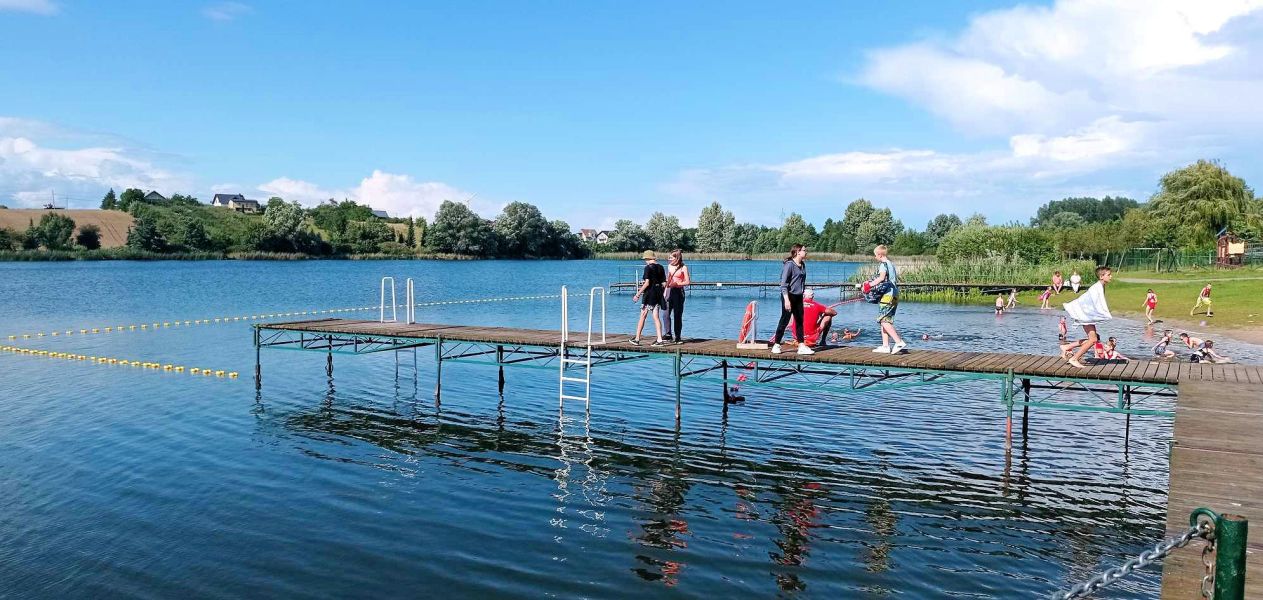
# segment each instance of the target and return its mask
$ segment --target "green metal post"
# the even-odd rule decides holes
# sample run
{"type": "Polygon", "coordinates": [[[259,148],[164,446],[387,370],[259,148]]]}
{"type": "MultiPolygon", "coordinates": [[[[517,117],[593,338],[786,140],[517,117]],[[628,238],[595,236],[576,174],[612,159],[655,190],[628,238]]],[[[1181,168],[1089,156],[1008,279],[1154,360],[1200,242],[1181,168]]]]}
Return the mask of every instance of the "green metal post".
{"type": "Polygon", "coordinates": [[[1013,374],[1011,368],[1003,381],[1004,387],[1002,393],[1002,399],[1006,407],[1007,414],[1006,417],[1005,446],[1006,453],[1012,449],[1012,427],[1013,405],[1012,394],[1013,374]]]}
{"type": "Polygon", "coordinates": [[[677,426],[681,419],[681,386],[682,382],[681,371],[681,354],[678,349],[674,355],[675,391],[676,406],[675,413],[675,417],[677,426]]]}
{"type": "Polygon", "coordinates": [[[496,357],[498,368],[498,390],[501,400],[503,400],[505,383],[505,379],[503,359],[504,349],[502,345],[497,345],[496,357]]]}
{"type": "Polygon", "coordinates": [[[435,348],[436,366],[436,378],[434,395],[435,397],[435,404],[437,408],[441,403],[441,377],[442,355],[442,341],[441,336],[436,339],[434,346],[435,348]]]}
{"type": "Polygon", "coordinates": [[[256,349],[255,382],[256,390],[261,390],[261,359],[260,352],[261,348],[260,339],[260,330],[256,325],[254,328],[254,344],[256,349]]]}
{"type": "Polygon", "coordinates": [[[1022,421],[1022,433],[1024,440],[1027,436],[1028,432],[1029,403],[1031,398],[1031,378],[1023,378],[1022,383],[1024,398],[1022,421]]]}
{"type": "Polygon", "coordinates": [[[1246,552],[1248,521],[1243,515],[1222,514],[1216,519],[1215,532],[1215,553],[1214,600],[1245,600],[1246,552]]]}

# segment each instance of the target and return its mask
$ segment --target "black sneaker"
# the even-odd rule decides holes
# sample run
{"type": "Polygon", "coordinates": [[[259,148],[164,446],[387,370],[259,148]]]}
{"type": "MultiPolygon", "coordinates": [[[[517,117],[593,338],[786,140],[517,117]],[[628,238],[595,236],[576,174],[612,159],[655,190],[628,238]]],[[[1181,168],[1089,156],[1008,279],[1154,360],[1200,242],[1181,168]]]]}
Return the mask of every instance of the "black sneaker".
{"type": "Polygon", "coordinates": [[[661,340],[655,340],[654,342],[650,344],[651,346],[660,347],[665,345],[665,342],[661,340]]]}
{"type": "Polygon", "coordinates": [[[629,343],[633,345],[634,346],[640,346],[641,344],[640,340],[637,338],[633,338],[629,340],[629,343]]]}
{"type": "Polygon", "coordinates": [[[681,345],[684,343],[684,339],[676,338],[673,343],[676,345],[681,345]]]}

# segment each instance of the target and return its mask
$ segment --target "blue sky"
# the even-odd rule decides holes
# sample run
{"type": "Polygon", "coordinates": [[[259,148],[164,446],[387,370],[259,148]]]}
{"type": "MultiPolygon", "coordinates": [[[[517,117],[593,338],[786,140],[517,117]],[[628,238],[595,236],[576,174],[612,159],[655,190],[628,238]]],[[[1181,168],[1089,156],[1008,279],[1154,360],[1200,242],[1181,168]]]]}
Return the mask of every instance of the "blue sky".
{"type": "Polygon", "coordinates": [[[15,207],[42,203],[52,188],[72,205],[93,206],[106,188],[133,186],[208,197],[218,190],[303,201],[351,197],[397,214],[430,215],[441,199],[466,200],[488,218],[507,202],[525,200],[578,229],[666,211],[691,224],[702,206],[716,199],[746,221],[772,225],[792,210],[819,224],[862,195],[917,228],[938,212],[985,213],[994,221],[1026,220],[1041,203],[1069,195],[1125,194],[1144,199],[1162,173],[1200,157],[1217,158],[1249,182],[1256,177],[1260,111],[1235,98],[1260,97],[1259,6],[1251,2],[1203,2],[1188,14],[1179,2],[897,3],[879,10],[860,3],[742,3],[304,2],[82,2],[70,0],[0,0],[0,202],[15,207]]]}

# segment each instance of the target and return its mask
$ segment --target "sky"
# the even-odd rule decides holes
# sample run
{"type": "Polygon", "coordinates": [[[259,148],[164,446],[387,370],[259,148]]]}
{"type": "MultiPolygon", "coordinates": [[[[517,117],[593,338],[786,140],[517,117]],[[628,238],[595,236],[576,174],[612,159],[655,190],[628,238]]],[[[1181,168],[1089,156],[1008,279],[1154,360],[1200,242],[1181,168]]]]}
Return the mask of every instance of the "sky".
{"type": "Polygon", "coordinates": [[[938,212],[984,213],[991,222],[1027,221],[1041,204],[1068,196],[1151,196],[1162,174],[1201,158],[1214,159],[1255,185],[1263,178],[1263,0],[1063,0],[1052,2],[612,2],[240,2],[0,0],[0,205],[38,207],[53,197],[71,207],[95,207],[106,189],[133,187],[194,195],[206,202],[217,191],[314,203],[350,198],[398,216],[431,216],[444,199],[463,201],[490,219],[508,202],[525,201],[573,227],[609,228],[620,217],[642,222],[659,210],[693,225],[702,207],[717,200],[743,221],[773,226],[792,211],[819,225],[862,196],[918,230],[938,212]]]}

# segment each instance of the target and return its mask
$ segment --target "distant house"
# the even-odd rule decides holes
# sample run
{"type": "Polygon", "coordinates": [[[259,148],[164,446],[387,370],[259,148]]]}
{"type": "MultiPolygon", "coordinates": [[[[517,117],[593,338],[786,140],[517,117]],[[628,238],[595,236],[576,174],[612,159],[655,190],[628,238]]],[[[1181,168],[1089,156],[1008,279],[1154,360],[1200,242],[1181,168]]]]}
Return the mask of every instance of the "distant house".
{"type": "Polygon", "coordinates": [[[383,219],[388,219],[389,217],[387,211],[381,210],[372,210],[372,214],[377,217],[383,219]]]}
{"type": "Polygon", "coordinates": [[[215,194],[212,199],[211,206],[227,208],[235,210],[239,212],[251,214],[260,212],[260,206],[259,202],[255,200],[247,199],[241,194],[215,194]]]}
{"type": "Polygon", "coordinates": [[[598,230],[585,228],[580,230],[579,235],[581,241],[588,242],[594,242],[600,244],[604,244],[608,242],[610,232],[605,230],[598,230]]]}
{"type": "Polygon", "coordinates": [[[153,203],[166,202],[168,199],[156,191],[149,191],[143,198],[144,201],[148,203],[153,203]]]}

